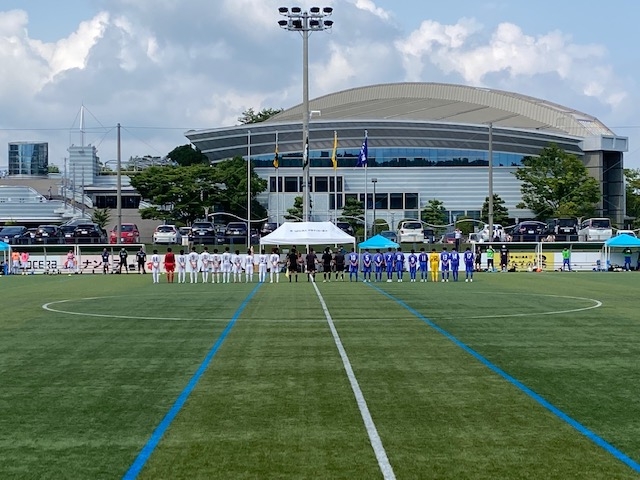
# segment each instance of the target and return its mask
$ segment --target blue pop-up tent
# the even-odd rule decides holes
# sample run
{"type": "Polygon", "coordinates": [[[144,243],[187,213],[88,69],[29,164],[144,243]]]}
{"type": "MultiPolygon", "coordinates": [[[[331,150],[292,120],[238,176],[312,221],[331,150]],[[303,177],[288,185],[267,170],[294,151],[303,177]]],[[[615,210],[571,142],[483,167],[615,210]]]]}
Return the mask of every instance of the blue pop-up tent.
{"type": "Polygon", "coordinates": [[[359,249],[375,249],[398,248],[399,244],[379,234],[378,234],[358,244],[359,249]]]}
{"type": "Polygon", "coordinates": [[[0,267],[1,268],[5,268],[3,273],[5,276],[8,272],[8,259],[10,255],[11,246],[8,244],[4,242],[0,241],[0,252],[2,252],[2,262],[3,260],[2,267],[0,267]]]}
{"type": "Polygon", "coordinates": [[[635,248],[640,248],[640,240],[634,236],[626,234],[622,234],[613,237],[607,240],[604,244],[601,254],[605,263],[604,263],[607,267],[611,264],[611,259],[612,249],[635,248]]]}

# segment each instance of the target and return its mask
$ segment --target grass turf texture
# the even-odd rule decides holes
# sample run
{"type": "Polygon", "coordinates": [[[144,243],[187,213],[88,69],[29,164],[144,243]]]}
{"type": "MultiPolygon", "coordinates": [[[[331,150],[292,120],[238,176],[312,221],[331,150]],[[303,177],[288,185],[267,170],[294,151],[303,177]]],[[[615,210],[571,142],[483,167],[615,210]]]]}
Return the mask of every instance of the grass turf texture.
{"type": "MultiPolygon", "coordinates": [[[[639,276],[634,273],[479,274],[473,284],[363,284],[335,282],[318,285],[336,325],[397,478],[635,478],[639,475],[543,408],[377,288],[412,307],[636,461],[640,461],[640,324],[636,301],[639,276]],[[569,296],[603,301],[603,307],[575,312],[544,314],[594,306],[593,302],[569,296]]],[[[71,276],[21,276],[0,278],[4,296],[0,330],[0,478],[121,478],[254,285],[152,285],[150,275],[71,276]],[[44,311],[41,304],[65,299],[51,308],[94,316],[44,311]]],[[[263,285],[246,307],[201,380],[142,471],[140,478],[377,478],[381,476],[346,375],[316,294],[304,278],[290,285],[282,275],[280,285],[263,285]]]]}

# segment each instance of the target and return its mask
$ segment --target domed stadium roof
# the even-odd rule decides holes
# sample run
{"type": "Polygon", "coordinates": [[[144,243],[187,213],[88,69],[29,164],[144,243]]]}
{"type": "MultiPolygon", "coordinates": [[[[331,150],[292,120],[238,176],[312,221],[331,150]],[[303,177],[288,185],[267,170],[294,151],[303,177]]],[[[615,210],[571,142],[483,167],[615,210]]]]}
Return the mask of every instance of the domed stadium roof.
{"type": "MultiPolygon", "coordinates": [[[[497,127],[524,129],[567,134],[576,137],[588,137],[615,134],[596,118],[588,114],[544,100],[515,93],[484,88],[438,83],[396,83],[360,87],[326,95],[310,101],[309,106],[311,111],[319,111],[322,120],[392,120],[433,121],[468,124],[492,124],[497,127]]],[[[269,118],[265,123],[298,122],[302,116],[302,103],[269,118]]]]}

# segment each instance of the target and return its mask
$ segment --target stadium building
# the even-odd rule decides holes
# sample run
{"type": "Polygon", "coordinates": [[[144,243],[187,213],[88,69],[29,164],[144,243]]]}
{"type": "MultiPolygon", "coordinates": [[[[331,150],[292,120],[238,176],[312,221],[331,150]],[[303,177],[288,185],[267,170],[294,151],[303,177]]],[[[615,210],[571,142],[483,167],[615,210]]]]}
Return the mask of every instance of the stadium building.
{"type": "MultiPolygon", "coordinates": [[[[419,218],[419,212],[432,198],[442,201],[451,221],[462,215],[479,218],[482,205],[488,195],[490,170],[494,192],[503,199],[511,217],[517,220],[534,217],[530,211],[516,208],[521,199],[520,184],[513,174],[525,157],[538,155],[542,149],[552,143],[580,158],[592,176],[600,182],[602,195],[597,214],[609,217],[617,224],[623,224],[625,199],[623,155],[628,149],[628,139],[617,135],[595,117],[548,101],[505,91],[457,85],[430,83],[399,83],[361,87],[330,94],[310,101],[311,120],[309,128],[311,219],[316,221],[333,220],[340,215],[346,198],[367,199],[368,225],[375,217],[385,219],[393,230],[403,218],[419,218]],[[368,135],[368,169],[355,168],[357,157],[366,131],[368,135]],[[331,160],[335,132],[337,132],[337,169],[333,170],[331,160]],[[490,156],[493,168],[489,169],[490,156]]],[[[296,196],[302,196],[302,105],[297,105],[261,123],[186,132],[187,138],[214,162],[237,156],[250,157],[257,173],[268,181],[268,190],[257,199],[268,207],[271,220],[281,222],[287,209],[292,207],[296,196]],[[277,142],[280,168],[272,166],[277,142]]]]}

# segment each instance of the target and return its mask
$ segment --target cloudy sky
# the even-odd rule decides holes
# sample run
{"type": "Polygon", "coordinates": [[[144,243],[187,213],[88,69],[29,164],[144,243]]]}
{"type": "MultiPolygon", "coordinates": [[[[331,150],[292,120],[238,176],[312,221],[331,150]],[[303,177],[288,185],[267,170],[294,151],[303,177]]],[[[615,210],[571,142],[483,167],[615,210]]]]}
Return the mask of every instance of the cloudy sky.
{"type": "Polygon", "coordinates": [[[50,148],[50,162],[62,166],[68,144],[80,144],[79,117],[80,105],[86,105],[86,142],[97,146],[102,161],[116,158],[116,123],[122,124],[122,159],[138,155],[164,155],[176,146],[186,144],[185,130],[235,125],[240,114],[248,108],[288,108],[301,102],[301,38],[278,27],[278,6],[334,6],[332,33],[314,33],[310,39],[310,98],[352,87],[389,82],[426,81],[468,84],[512,91],[550,100],[596,116],[621,136],[630,137],[630,149],[625,158],[626,166],[640,169],[640,122],[638,82],[640,33],[637,24],[640,2],[627,0],[586,8],[584,2],[539,0],[535,2],[460,0],[450,3],[419,0],[330,0],[319,4],[305,1],[289,4],[271,0],[1,0],[0,11],[0,166],[6,166],[8,141],[48,141],[50,148]]]}

